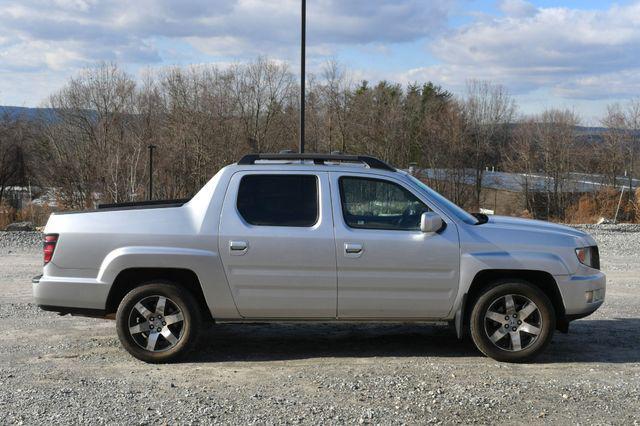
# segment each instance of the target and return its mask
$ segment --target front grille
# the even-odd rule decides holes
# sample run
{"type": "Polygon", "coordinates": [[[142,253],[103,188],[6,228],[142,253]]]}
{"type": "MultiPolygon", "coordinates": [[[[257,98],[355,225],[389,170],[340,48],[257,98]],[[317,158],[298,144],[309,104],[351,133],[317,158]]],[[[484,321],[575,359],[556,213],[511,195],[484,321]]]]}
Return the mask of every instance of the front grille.
{"type": "Polygon", "coordinates": [[[591,253],[592,263],[591,267],[595,269],[600,269],[600,261],[599,250],[597,245],[593,245],[595,246],[591,246],[591,253]]]}

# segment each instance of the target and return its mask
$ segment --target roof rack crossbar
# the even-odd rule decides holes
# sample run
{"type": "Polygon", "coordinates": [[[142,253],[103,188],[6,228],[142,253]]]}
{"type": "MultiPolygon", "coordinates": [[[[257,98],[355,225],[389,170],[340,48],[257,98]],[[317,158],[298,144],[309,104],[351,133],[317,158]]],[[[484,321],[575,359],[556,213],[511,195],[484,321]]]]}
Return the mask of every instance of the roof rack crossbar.
{"type": "Polygon", "coordinates": [[[323,164],[326,162],[358,162],[363,163],[372,168],[393,171],[397,170],[383,161],[371,156],[355,155],[320,154],[313,154],[281,153],[279,154],[250,154],[243,156],[237,164],[240,165],[252,165],[259,160],[311,160],[316,164],[323,164]]]}

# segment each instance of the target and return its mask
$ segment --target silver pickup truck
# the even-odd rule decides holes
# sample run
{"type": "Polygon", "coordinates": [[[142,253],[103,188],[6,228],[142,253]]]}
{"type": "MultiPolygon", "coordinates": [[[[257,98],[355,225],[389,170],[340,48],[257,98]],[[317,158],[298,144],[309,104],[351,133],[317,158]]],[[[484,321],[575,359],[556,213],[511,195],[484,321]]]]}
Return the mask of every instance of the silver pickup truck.
{"type": "Polygon", "coordinates": [[[448,322],[454,325],[459,339],[469,335],[481,353],[501,361],[524,361],[541,352],[550,341],[555,330],[568,331],[569,322],[591,314],[605,301],[605,276],[599,269],[598,247],[591,235],[572,228],[540,221],[469,214],[414,177],[372,157],[310,154],[249,155],[219,171],[191,200],[168,203],[156,202],[109,206],[88,212],[52,214],[45,228],[43,275],[33,278],[33,298],[42,309],[71,314],[115,318],[119,340],[133,356],[148,362],[170,362],[194,348],[203,322],[284,321],[351,321],[448,322]]]}

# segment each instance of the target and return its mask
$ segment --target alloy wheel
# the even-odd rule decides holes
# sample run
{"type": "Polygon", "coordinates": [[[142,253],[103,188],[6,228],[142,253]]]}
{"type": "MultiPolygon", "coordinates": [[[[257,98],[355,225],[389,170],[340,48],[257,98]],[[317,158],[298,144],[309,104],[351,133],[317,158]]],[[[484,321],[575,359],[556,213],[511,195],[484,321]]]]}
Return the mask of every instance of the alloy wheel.
{"type": "Polygon", "coordinates": [[[177,345],[182,337],[184,328],[184,317],[182,311],[176,303],[167,297],[159,295],[152,295],[144,298],[137,302],[130,311],[128,321],[129,326],[128,331],[135,343],[142,348],[151,352],[162,352],[170,349],[177,345]]]}
{"type": "Polygon", "coordinates": [[[491,303],[484,316],[484,327],[486,335],[495,346],[502,350],[514,352],[522,351],[534,344],[541,332],[543,326],[541,313],[537,305],[527,297],[516,294],[509,294],[499,297],[491,303]]]}

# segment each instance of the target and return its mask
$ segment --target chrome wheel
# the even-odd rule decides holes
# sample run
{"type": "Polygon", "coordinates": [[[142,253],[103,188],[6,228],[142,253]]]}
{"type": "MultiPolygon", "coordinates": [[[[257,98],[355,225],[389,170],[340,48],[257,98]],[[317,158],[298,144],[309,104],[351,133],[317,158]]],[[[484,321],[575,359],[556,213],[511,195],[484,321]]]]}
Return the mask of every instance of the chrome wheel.
{"type": "Polygon", "coordinates": [[[484,316],[484,329],[487,336],[494,345],[502,350],[514,352],[523,350],[531,346],[536,341],[542,330],[542,316],[538,307],[535,303],[525,296],[513,294],[507,294],[496,299],[491,303],[484,316]]]}
{"type": "Polygon", "coordinates": [[[162,352],[171,349],[179,342],[182,337],[184,328],[184,319],[182,311],[175,302],[165,296],[153,295],[144,298],[136,303],[130,311],[128,319],[129,333],[136,344],[147,351],[156,352],[162,352]]]}

